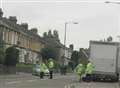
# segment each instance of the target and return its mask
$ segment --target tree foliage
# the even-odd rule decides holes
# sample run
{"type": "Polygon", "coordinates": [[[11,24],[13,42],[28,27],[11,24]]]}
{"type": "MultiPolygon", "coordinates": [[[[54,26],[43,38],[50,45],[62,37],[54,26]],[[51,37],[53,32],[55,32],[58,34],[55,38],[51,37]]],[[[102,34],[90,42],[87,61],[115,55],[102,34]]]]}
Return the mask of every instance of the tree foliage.
{"type": "Polygon", "coordinates": [[[50,58],[57,59],[58,58],[59,50],[51,45],[48,45],[44,47],[41,51],[42,58],[45,60],[48,60],[50,58]]]}
{"type": "Polygon", "coordinates": [[[69,47],[70,48],[73,50],[74,49],[74,45],[72,44],[70,44],[69,47]]]}
{"type": "Polygon", "coordinates": [[[80,55],[78,51],[73,51],[71,58],[72,62],[70,64],[72,65],[72,69],[73,68],[79,63],[80,55]]]}
{"type": "Polygon", "coordinates": [[[0,64],[3,64],[4,60],[4,54],[5,56],[4,50],[0,48],[0,64]]]}
{"type": "Polygon", "coordinates": [[[107,38],[107,42],[111,42],[113,40],[112,36],[110,36],[107,38]]]}
{"type": "Polygon", "coordinates": [[[50,58],[56,59],[56,61],[59,56],[59,50],[60,44],[59,39],[59,35],[57,30],[54,30],[52,34],[52,32],[50,29],[48,32],[44,32],[43,35],[44,40],[48,43],[46,45],[41,51],[42,57],[44,60],[48,60],[50,58]]]}
{"type": "Polygon", "coordinates": [[[48,32],[48,37],[52,37],[52,33],[50,29],[48,32]]]}
{"type": "Polygon", "coordinates": [[[58,31],[56,30],[53,31],[53,36],[57,38],[59,38],[58,31]]]}
{"type": "Polygon", "coordinates": [[[88,49],[80,48],[79,52],[80,56],[80,62],[85,65],[86,65],[87,61],[88,61],[88,57],[87,57],[89,54],[88,50],[89,51],[88,49]],[[84,51],[84,52],[83,53],[83,51],[84,51]]]}
{"type": "Polygon", "coordinates": [[[4,54],[5,56],[4,47],[4,42],[1,36],[0,38],[0,64],[3,64],[4,60],[4,54]]]}
{"type": "Polygon", "coordinates": [[[48,37],[47,36],[47,32],[44,32],[43,35],[44,38],[48,37]]]}
{"type": "Polygon", "coordinates": [[[19,55],[19,50],[12,46],[12,47],[7,48],[5,52],[6,56],[5,54],[5,58],[4,65],[9,66],[16,66],[16,65],[18,61],[19,55]]]}

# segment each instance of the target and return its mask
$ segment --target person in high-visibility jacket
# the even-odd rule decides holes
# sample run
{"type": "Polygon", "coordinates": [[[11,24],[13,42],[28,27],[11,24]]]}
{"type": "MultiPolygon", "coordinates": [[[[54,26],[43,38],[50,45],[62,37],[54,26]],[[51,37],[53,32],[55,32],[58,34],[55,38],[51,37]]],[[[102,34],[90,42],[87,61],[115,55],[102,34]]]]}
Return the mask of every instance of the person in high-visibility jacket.
{"type": "Polygon", "coordinates": [[[92,81],[92,76],[94,68],[94,65],[89,61],[86,68],[86,76],[89,81],[92,81]]]}
{"type": "Polygon", "coordinates": [[[81,80],[81,79],[83,71],[83,64],[80,63],[80,65],[79,63],[75,69],[75,72],[78,76],[80,82],[81,80]]]}
{"type": "Polygon", "coordinates": [[[53,72],[54,66],[54,62],[52,58],[51,57],[48,61],[48,65],[50,77],[51,80],[53,77],[53,72]]]}
{"type": "Polygon", "coordinates": [[[40,79],[43,79],[44,77],[45,69],[46,71],[47,67],[46,64],[42,61],[40,64],[40,79]]]}

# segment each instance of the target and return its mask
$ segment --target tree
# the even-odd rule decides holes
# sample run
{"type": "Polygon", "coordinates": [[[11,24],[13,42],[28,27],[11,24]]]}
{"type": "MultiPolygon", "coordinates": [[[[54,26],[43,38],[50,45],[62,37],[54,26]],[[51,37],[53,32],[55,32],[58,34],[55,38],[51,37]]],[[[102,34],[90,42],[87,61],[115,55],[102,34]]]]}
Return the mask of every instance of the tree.
{"type": "Polygon", "coordinates": [[[57,39],[59,39],[58,31],[56,30],[53,31],[53,36],[57,39]]]}
{"type": "Polygon", "coordinates": [[[107,38],[107,42],[111,42],[113,40],[112,36],[110,36],[107,38]]]}
{"type": "Polygon", "coordinates": [[[88,49],[80,48],[79,52],[80,56],[80,62],[85,65],[87,64],[89,52],[88,53],[89,50],[88,49]]]}
{"type": "Polygon", "coordinates": [[[72,68],[75,68],[78,63],[79,63],[80,55],[78,51],[73,51],[71,58],[72,62],[71,64],[72,68]]]}
{"type": "Polygon", "coordinates": [[[7,48],[5,52],[6,56],[5,54],[5,58],[4,65],[9,66],[16,66],[17,62],[18,62],[19,54],[19,50],[17,49],[13,46],[8,48],[7,48]]]}
{"type": "Polygon", "coordinates": [[[53,36],[51,30],[49,30],[48,33],[48,37],[52,37],[53,36]]]}
{"type": "Polygon", "coordinates": [[[47,36],[47,32],[44,32],[43,34],[43,38],[46,38],[47,36]]]}
{"type": "Polygon", "coordinates": [[[3,64],[4,60],[4,54],[5,56],[4,47],[3,34],[3,30],[0,30],[0,64],[3,64]]]}
{"type": "Polygon", "coordinates": [[[0,49],[0,64],[3,64],[4,60],[4,58],[5,54],[3,49],[1,47],[0,49]]]}
{"type": "Polygon", "coordinates": [[[57,59],[58,58],[59,50],[51,45],[48,45],[44,47],[41,51],[42,58],[45,60],[48,60],[50,58],[57,59]]]}
{"type": "Polygon", "coordinates": [[[69,46],[70,49],[74,50],[74,46],[75,45],[71,44],[69,46]]]}

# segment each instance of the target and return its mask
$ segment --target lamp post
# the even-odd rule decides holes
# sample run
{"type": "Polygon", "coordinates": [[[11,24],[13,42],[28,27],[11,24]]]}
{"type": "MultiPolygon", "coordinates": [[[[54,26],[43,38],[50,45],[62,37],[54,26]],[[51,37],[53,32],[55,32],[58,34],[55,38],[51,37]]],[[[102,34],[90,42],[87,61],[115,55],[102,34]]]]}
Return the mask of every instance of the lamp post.
{"type": "Polygon", "coordinates": [[[78,22],[65,22],[65,26],[64,37],[64,55],[65,57],[66,46],[66,42],[67,30],[67,25],[70,24],[78,24],[78,22]]]}
{"type": "Polygon", "coordinates": [[[114,1],[116,2],[108,1],[104,2],[108,4],[110,3],[119,4],[120,4],[120,2],[118,2],[114,1]]]}
{"type": "Polygon", "coordinates": [[[70,24],[78,24],[78,22],[65,22],[65,26],[64,37],[64,53],[63,62],[62,63],[64,64],[64,68],[63,71],[64,69],[63,74],[66,75],[66,68],[67,70],[66,65],[66,60],[65,62],[66,54],[66,41],[67,29],[67,25],[70,24]]]}
{"type": "MultiPolygon", "coordinates": [[[[120,4],[120,2],[118,2],[114,1],[116,2],[109,1],[104,2],[108,4],[110,3],[115,4],[120,4]]],[[[118,36],[117,37],[120,41],[120,36],[118,36]]]]}
{"type": "MultiPolygon", "coordinates": [[[[110,4],[108,3],[116,4],[120,4],[120,2],[115,2],[108,1],[104,2],[107,3],[110,4]]],[[[119,80],[118,84],[120,88],[120,80],[119,80]]],[[[119,38],[120,41],[120,36],[118,36],[116,37],[119,38]]],[[[120,50],[120,46],[119,44],[119,48],[120,50]]],[[[118,76],[119,78],[120,78],[120,76],[118,76]]],[[[120,72],[119,73],[120,75],[120,72]]]]}
{"type": "MultiPolygon", "coordinates": [[[[116,4],[120,4],[120,2],[117,2],[107,1],[104,3],[110,4],[108,3],[116,4]]],[[[120,36],[117,36],[117,37],[119,40],[120,42],[120,36]]]]}

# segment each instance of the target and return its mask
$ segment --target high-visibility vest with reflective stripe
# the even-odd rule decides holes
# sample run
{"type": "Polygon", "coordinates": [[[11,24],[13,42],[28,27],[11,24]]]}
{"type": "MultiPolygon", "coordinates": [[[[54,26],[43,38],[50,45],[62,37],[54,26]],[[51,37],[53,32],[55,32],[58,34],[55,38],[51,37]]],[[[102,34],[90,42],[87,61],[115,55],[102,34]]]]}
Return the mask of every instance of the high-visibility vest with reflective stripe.
{"type": "Polygon", "coordinates": [[[86,72],[88,74],[92,74],[93,73],[93,69],[94,67],[92,63],[88,63],[87,65],[86,72]]]}
{"type": "Polygon", "coordinates": [[[40,66],[40,72],[45,72],[46,68],[47,68],[45,64],[46,63],[41,63],[40,66]]]}
{"type": "Polygon", "coordinates": [[[53,68],[54,66],[54,62],[52,61],[51,60],[48,64],[49,68],[53,68]]]}
{"type": "Polygon", "coordinates": [[[81,74],[83,71],[83,65],[82,64],[78,64],[76,68],[75,67],[75,71],[77,74],[81,74]]]}

